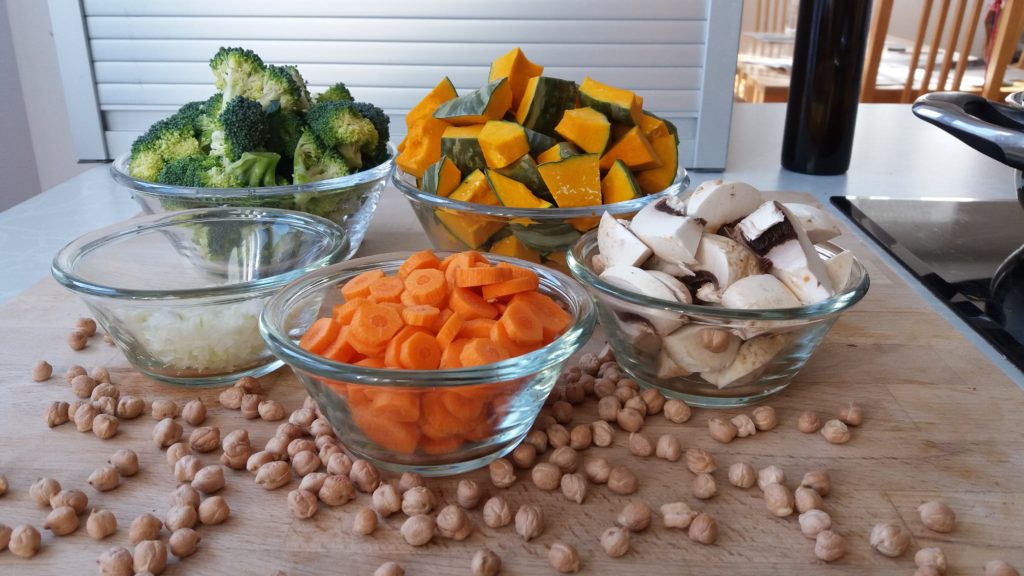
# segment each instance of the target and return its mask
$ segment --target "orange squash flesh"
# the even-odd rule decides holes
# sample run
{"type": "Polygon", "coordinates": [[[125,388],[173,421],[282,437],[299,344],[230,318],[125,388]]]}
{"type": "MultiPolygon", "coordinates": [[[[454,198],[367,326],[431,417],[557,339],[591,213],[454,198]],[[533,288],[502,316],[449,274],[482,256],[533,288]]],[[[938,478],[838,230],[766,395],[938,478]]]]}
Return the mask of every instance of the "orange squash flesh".
{"type": "Polygon", "coordinates": [[[618,123],[634,126],[640,123],[642,118],[642,103],[637,98],[634,92],[598,82],[588,77],[579,85],[579,92],[581,101],[584,105],[592,107],[603,113],[611,120],[618,123]]]}
{"type": "Polygon", "coordinates": [[[516,47],[492,62],[489,72],[488,83],[504,77],[509,79],[512,98],[512,109],[516,108],[521,100],[526,89],[526,85],[530,78],[540,76],[545,68],[530,61],[520,48],[516,47]]]}
{"type": "Polygon", "coordinates": [[[478,141],[488,168],[502,168],[508,166],[529,152],[529,145],[525,131],[522,126],[513,122],[503,121],[489,121],[483,127],[478,135],[478,141]]]}
{"type": "Polygon", "coordinates": [[[605,116],[592,108],[586,107],[566,111],[555,129],[557,133],[586,152],[599,154],[603,153],[610,139],[611,125],[605,116]]]}
{"type": "Polygon", "coordinates": [[[668,133],[662,136],[654,138],[651,144],[663,164],[659,167],[635,172],[635,176],[637,183],[645,194],[651,194],[667,188],[675,180],[678,169],[678,144],[674,135],[668,133]]]}
{"type": "Polygon", "coordinates": [[[401,169],[417,178],[421,178],[428,167],[438,161],[441,155],[441,137],[448,125],[444,122],[428,116],[423,118],[411,128],[403,142],[404,146],[402,152],[396,157],[395,162],[401,169]]]}
{"type": "Polygon", "coordinates": [[[642,129],[638,126],[631,129],[610,147],[601,159],[600,166],[602,170],[608,170],[616,160],[621,160],[630,168],[636,170],[645,170],[661,166],[661,161],[653,147],[643,133],[642,129]]]}
{"type": "Polygon", "coordinates": [[[582,154],[565,159],[558,162],[552,162],[539,165],[538,170],[558,206],[562,208],[584,206],[599,205],[602,201],[599,162],[598,154],[582,154]]]}
{"type": "Polygon", "coordinates": [[[416,124],[424,118],[432,116],[434,112],[441,104],[458,96],[453,84],[448,77],[444,77],[426,96],[409,111],[405,118],[406,126],[411,129],[416,124]]]}

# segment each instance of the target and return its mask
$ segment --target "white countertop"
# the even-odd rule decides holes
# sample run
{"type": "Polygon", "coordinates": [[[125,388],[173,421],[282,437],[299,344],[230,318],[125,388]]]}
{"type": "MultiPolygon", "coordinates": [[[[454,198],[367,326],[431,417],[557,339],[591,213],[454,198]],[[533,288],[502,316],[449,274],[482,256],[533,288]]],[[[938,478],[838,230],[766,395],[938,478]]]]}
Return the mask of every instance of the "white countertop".
{"type": "MultiPolygon", "coordinates": [[[[851,168],[846,175],[825,177],[797,174],[780,168],[780,155],[785,109],[785,104],[735,104],[727,169],[723,172],[691,172],[692,186],[716,177],[745,181],[760,189],[810,192],[827,205],[829,195],[907,198],[927,197],[940,198],[1015,199],[1013,170],[974,151],[951,136],[913,116],[908,105],[872,104],[860,106],[851,168]]],[[[107,165],[101,165],[14,207],[0,213],[0,253],[5,263],[5,273],[0,279],[0,302],[7,301],[49,274],[50,259],[57,250],[77,236],[140,213],[128,192],[110,181],[107,165]]],[[[395,188],[387,188],[359,253],[368,254],[425,246],[426,239],[410,207],[395,188]]],[[[952,314],[884,253],[882,257],[900,271],[903,277],[946,318],[959,328],[1012,378],[1024,386],[1023,375],[952,314]]]]}

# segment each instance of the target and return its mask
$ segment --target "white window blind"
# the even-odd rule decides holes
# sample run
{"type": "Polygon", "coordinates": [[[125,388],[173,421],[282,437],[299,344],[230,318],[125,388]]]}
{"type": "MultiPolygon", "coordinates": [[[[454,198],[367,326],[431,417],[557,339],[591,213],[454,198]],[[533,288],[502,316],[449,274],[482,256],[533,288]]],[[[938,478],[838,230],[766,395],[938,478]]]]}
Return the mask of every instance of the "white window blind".
{"type": "MultiPolygon", "coordinates": [[[[60,51],[62,70],[68,57],[90,63],[95,90],[68,89],[69,102],[94,99],[105,149],[78,147],[83,158],[113,157],[125,151],[141,131],[187,102],[207,98],[214,90],[207,60],[222,46],[243,46],[254,50],[268,63],[297,65],[314,93],[343,80],[357,99],[376,103],[391,115],[395,143],[405,135],[404,114],[446,74],[462,94],[486,84],[488,62],[519,45],[530,59],[545,66],[545,75],[581,81],[585,76],[636,91],[644,98],[645,107],[672,120],[679,127],[681,160],[689,168],[723,168],[725,161],[742,0],[644,0],[625,3],[608,0],[521,0],[511,5],[465,0],[383,0],[371,1],[187,0],[165,1],[103,0],[50,0],[51,10],[76,10],[85,32],[84,61],[73,46],[60,51]]],[[[96,132],[95,124],[82,123],[81,130],[96,132]]]]}

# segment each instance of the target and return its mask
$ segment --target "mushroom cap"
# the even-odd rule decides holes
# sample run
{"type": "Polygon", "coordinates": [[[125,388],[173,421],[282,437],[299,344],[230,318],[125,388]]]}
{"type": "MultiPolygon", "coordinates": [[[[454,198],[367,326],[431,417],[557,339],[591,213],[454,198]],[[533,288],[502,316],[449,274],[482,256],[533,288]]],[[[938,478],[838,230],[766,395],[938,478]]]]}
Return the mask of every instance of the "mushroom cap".
{"type": "Polygon", "coordinates": [[[706,222],[705,229],[712,233],[717,232],[722,225],[735,221],[748,215],[755,210],[764,202],[761,192],[748,184],[741,182],[717,180],[713,180],[700,184],[689,197],[687,203],[687,215],[693,218],[701,218],[706,222]]]}
{"type": "Polygon", "coordinates": [[[833,217],[825,211],[815,206],[799,203],[783,203],[784,207],[798,220],[806,232],[810,241],[814,244],[825,242],[841,235],[841,231],[833,217]]]}
{"type": "Polygon", "coordinates": [[[634,235],[630,230],[626,222],[618,220],[607,212],[602,215],[598,230],[598,246],[602,262],[605,267],[624,265],[629,266],[638,266],[650,257],[652,253],[649,247],[634,235]]]}
{"type": "Polygon", "coordinates": [[[703,230],[702,221],[683,215],[682,201],[672,196],[647,205],[635,215],[630,230],[660,258],[674,263],[689,264],[696,262],[695,255],[698,248],[703,230]]]}
{"type": "Polygon", "coordinates": [[[663,338],[663,348],[670,359],[680,367],[690,372],[710,372],[724,369],[732,363],[736,356],[741,344],[741,339],[737,336],[727,332],[722,332],[728,339],[720,351],[714,351],[705,347],[706,339],[704,332],[708,330],[722,331],[719,329],[701,325],[692,324],[682,327],[663,338]]]}

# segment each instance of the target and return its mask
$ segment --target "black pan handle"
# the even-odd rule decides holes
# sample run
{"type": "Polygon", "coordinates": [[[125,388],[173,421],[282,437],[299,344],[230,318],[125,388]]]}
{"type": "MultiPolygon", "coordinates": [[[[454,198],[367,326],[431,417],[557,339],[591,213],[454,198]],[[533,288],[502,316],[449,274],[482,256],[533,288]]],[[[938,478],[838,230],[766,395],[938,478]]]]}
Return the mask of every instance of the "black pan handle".
{"type": "Polygon", "coordinates": [[[923,120],[939,127],[978,151],[1013,168],[1024,171],[1024,110],[991,101],[973,94],[961,92],[934,92],[919,97],[912,105],[912,112],[923,120]]]}

